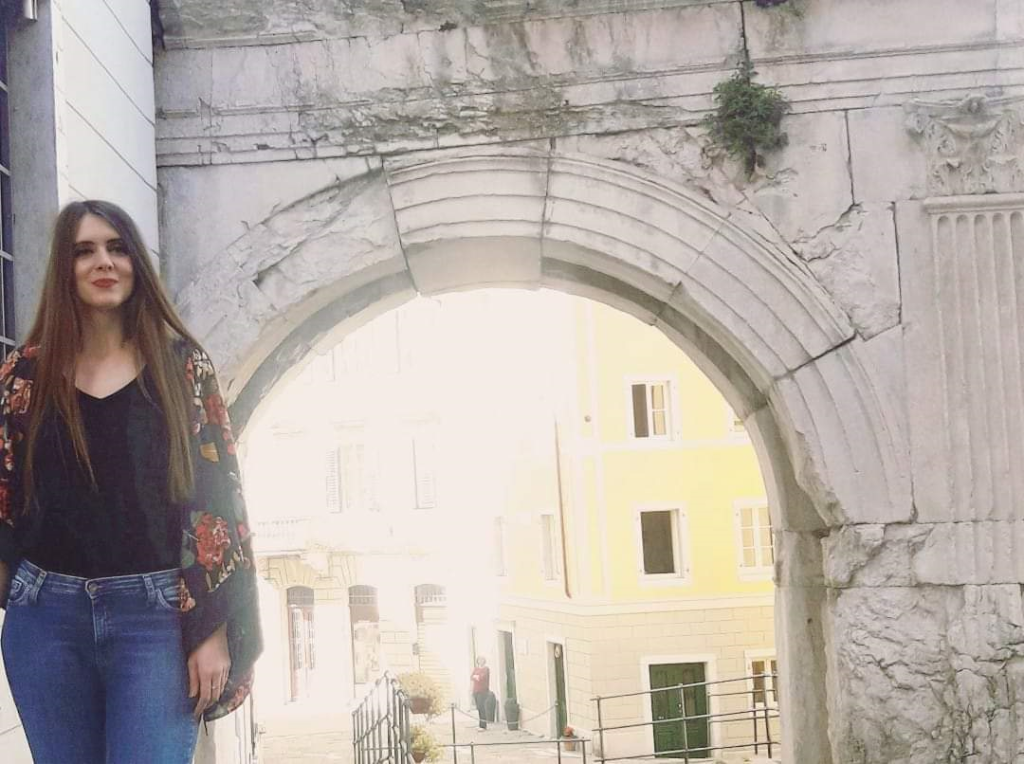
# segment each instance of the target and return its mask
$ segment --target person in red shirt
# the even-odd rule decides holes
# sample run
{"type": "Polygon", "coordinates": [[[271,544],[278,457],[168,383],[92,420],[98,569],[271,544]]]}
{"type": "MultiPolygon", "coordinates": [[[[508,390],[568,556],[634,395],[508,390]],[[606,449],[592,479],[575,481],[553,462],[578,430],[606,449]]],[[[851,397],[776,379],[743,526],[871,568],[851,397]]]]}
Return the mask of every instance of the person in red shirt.
{"type": "Polygon", "coordinates": [[[478,711],[480,729],[487,729],[487,701],[490,694],[489,681],[490,672],[484,657],[480,656],[476,660],[476,667],[471,675],[472,691],[474,702],[478,711]]]}

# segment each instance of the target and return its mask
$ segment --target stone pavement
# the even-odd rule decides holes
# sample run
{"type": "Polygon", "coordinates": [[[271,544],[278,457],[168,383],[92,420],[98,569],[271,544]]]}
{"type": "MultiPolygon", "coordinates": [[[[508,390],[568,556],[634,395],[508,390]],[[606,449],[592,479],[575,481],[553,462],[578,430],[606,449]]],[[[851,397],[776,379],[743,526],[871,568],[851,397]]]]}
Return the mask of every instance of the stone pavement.
{"type": "Polygon", "coordinates": [[[263,731],[260,737],[260,764],[351,764],[353,760],[351,730],[351,718],[347,710],[335,713],[327,713],[311,705],[295,704],[272,716],[263,716],[258,721],[263,731]]]}
{"type": "MultiPolygon", "coordinates": [[[[352,764],[353,758],[350,716],[346,713],[327,714],[313,707],[295,705],[276,715],[259,719],[264,733],[260,736],[261,753],[260,764],[352,764]]],[[[471,719],[459,711],[456,716],[455,739],[460,745],[457,752],[457,764],[523,764],[527,762],[559,761],[559,754],[553,742],[540,742],[540,738],[522,731],[509,732],[503,724],[493,724],[484,732],[471,719]]],[[[451,716],[445,715],[431,721],[429,725],[436,738],[443,744],[450,745],[452,741],[451,716]]],[[[567,763],[582,764],[581,752],[561,751],[561,760],[567,763]]],[[[444,764],[456,764],[456,758],[449,746],[440,760],[444,764]]],[[[588,762],[592,760],[588,750],[588,762]]]]}
{"type": "MultiPolygon", "coordinates": [[[[458,712],[455,727],[455,739],[460,744],[457,750],[457,761],[450,747],[445,752],[440,761],[446,764],[484,764],[521,764],[525,762],[558,761],[560,757],[565,763],[582,764],[581,752],[558,751],[555,743],[522,731],[508,731],[504,723],[491,723],[486,731],[480,730],[473,720],[458,712]]],[[[451,717],[447,715],[433,720],[429,726],[439,741],[450,745],[452,741],[452,730],[451,717]]],[[[588,747],[588,762],[593,760],[588,747]]]]}

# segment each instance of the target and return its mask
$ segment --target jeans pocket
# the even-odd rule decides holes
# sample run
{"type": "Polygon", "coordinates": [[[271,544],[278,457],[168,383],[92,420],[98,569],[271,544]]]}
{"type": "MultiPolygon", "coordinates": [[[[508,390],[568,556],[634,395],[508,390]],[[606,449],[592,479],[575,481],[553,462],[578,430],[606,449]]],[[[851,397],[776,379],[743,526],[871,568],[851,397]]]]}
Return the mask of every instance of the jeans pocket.
{"type": "Polygon", "coordinates": [[[17,573],[11,581],[6,603],[6,607],[21,605],[27,603],[29,599],[29,586],[17,573]]]}
{"type": "Polygon", "coordinates": [[[180,596],[178,587],[176,586],[156,587],[155,592],[156,608],[175,613],[180,613],[180,596]]]}

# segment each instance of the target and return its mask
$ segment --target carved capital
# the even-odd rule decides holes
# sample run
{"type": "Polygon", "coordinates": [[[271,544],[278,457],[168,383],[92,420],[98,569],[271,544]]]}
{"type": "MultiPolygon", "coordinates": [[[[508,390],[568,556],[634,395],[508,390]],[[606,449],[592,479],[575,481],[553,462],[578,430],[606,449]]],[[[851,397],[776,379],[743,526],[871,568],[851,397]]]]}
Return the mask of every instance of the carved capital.
{"type": "Polygon", "coordinates": [[[915,100],[905,105],[907,129],[924,143],[927,154],[928,192],[935,196],[964,195],[1024,191],[1024,98],[990,98],[983,95],[971,95],[957,100],[934,102],[915,100]]]}

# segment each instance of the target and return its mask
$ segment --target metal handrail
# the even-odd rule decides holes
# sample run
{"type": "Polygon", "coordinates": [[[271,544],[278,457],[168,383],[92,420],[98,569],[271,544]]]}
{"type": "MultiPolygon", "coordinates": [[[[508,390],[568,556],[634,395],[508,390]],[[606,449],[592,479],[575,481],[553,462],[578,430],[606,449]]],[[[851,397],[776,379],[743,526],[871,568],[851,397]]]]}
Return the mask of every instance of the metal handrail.
{"type": "Polygon", "coordinates": [[[353,712],[353,747],[356,764],[413,764],[410,750],[411,728],[409,699],[395,677],[386,672],[375,682],[373,687],[353,712]]]}
{"type": "Polygon", "coordinates": [[[772,740],[771,721],[781,719],[778,707],[763,701],[776,694],[777,673],[760,673],[729,679],[679,684],[655,689],[592,698],[597,704],[597,727],[595,731],[599,746],[597,762],[601,764],[608,762],[651,759],[652,753],[606,757],[605,733],[609,732],[647,727],[656,730],[659,725],[681,724],[682,748],[656,751],[655,755],[681,757],[687,764],[693,759],[706,757],[709,751],[752,750],[757,754],[765,747],[770,758],[779,744],[778,739],[772,740]],[[602,704],[609,701],[640,697],[648,697],[667,692],[678,692],[681,697],[680,710],[683,716],[632,723],[604,726],[602,704]],[[709,731],[713,724],[733,725],[748,720],[752,721],[752,740],[717,746],[710,740],[704,745],[690,745],[688,725],[694,722],[707,723],[709,731]],[[750,708],[740,710],[688,715],[685,690],[703,688],[706,699],[730,697],[750,697],[750,708]],[[761,688],[753,688],[740,691],[708,692],[709,688],[742,682],[750,684],[755,679],[764,680],[761,688]]]}

